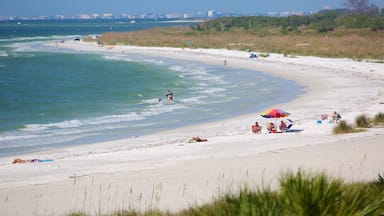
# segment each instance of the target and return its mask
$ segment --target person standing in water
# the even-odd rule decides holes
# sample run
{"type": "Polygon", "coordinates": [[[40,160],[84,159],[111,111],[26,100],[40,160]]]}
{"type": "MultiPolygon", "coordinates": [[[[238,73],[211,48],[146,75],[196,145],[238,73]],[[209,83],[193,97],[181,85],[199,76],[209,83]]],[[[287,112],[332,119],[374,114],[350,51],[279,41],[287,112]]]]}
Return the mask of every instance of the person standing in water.
{"type": "Polygon", "coordinates": [[[173,94],[169,89],[166,95],[166,96],[168,100],[168,102],[172,102],[173,100],[173,94]]]}

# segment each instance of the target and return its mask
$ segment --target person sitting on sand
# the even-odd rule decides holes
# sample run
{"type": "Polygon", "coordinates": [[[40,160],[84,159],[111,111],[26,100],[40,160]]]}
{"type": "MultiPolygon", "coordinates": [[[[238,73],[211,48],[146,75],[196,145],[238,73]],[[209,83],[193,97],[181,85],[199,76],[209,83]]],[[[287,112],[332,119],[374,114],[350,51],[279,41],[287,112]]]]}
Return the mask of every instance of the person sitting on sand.
{"type": "Polygon", "coordinates": [[[191,137],[193,138],[189,140],[190,143],[195,142],[204,142],[209,141],[207,139],[203,139],[197,136],[195,137],[191,137]]]}
{"type": "Polygon", "coordinates": [[[259,122],[255,122],[255,125],[252,125],[252,132],[255,133],[261,133],[261,126],[257,123],[259,122]]]}
{"type": "Polygon", "coordinates": [[[274,123],[271,122],[267,124],[267,129],[269,133],[274,133],[276,131],[275,128],[274,123]]]}
{"type": "Polygon", "coordinates": [[[287,126],[283,120],[282,119],[279,127],[280,131],[282,131],[282,132],[287,130],[287,126]]]}

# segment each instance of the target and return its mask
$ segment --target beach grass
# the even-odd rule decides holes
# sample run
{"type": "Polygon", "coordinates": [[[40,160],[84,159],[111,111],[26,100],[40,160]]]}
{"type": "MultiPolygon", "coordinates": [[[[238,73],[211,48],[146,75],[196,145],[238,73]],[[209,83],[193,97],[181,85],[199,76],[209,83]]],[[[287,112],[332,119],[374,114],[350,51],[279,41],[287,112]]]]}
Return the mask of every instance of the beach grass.
{"type": "Polygon", "coordinates": [[[348,29],[338,28],[331,32],[321,33],[308,29],[297,32],[282,33],[278,28],[267,28],[254,31],[243,31],[205,32],[194,31],[189,27],[163,27],[134,32],[106,32],[99,38],[104,44],[115,45],[125,45],[167,47],[202,48],[219,48],[233,50],[251,50],[256,52],[269,53],[279,53],[287,55],[297,55],[329,57],[346,57],[359,60],[362,59],[369,59],[384,60],[384,35],[382,31],[372,31],[369,29],[348,29]]]}
{"type": "Polygon", "coordinates": [[[333,129],[333,134],[342,134],[356,132],[358,131],[354,128],[354,126],[350,124],[346,121],[345,120],[341,120],[333,129]]]}
{"type": "Polygon", "coordinates": [[[360,128],[367,128],[371,127],[371,123],[370,125],[371,120],[364,114],[363,114],[356,117],[355,122],[356,126],[360,128]]]}
{"type": "MultiPolygon", "coordinates": [[[[109,216],[159,216],[161,215],[172,216],[229,215],[253,215],[257,216],[272,215],[297,215],[301,216],[314,215],[337,215],[341,216],[360,215],[384,215],[384,179],[380,174],[377,180],[365,183],[345,183],[339,179],[334,179],[329,177],[323,173],[310,173],[299,170],[296,173],[288,172],[282,175],[279,180],[279,189],[273,191],[269,189],[251,189],[246,187],[236,194],[227,194],[210,203],[200,206],[194,207],[174,213],[153,210],[144,212],[140,212],[132,210],[125,210],[114,212],[109,216]]],[[[84,216],[88,214],[74,213],[69,216],[84,216]]]]}
{"type": "Polygon", "coordinates": [[[373,119],[372,122],[375,124],[384,124],[384,113],[380,112],[381,113],[376,114],[373,119]]]}
{"type": "Polygon", "coordinates": [[[341,134],[359,132],[365,131],[366,128],[369,128],[373,126],[376,126],[384,124],[384,113],[380,112],[375,115],[373,119],[369,118],[366,114],[362,114],[356,117],[354,125],[350,124],[346,121],[342,120],[333,128],[332,133],[335,134],[341,134]]]}

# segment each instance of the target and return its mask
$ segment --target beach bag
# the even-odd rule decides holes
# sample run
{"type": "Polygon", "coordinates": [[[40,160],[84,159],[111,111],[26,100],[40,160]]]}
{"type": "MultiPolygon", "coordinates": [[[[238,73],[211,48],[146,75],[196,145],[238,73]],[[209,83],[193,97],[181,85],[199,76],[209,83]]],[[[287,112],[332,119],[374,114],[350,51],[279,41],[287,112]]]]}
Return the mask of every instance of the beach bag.
{"type": "Polygon", "coordinates": [[[338,112],[337,119],[341,119],[342,118],[340,114],[338,112]]]}

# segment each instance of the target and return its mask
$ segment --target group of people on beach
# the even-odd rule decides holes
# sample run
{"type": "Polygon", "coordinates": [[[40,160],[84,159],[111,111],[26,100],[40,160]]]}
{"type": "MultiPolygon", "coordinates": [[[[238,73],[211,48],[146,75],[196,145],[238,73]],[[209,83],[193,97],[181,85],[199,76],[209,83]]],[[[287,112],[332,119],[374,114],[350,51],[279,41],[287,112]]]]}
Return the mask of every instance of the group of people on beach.
{"type": "MultiPolygon", "coordinates": [[[[275,124],[273,122],[269,122],[266,127],[268,133],[277,133],[277,130],[275,124]]],[[[280,132],[286,132],[292,125],[291,123],[288,127],[287,125],[282,119],[280,122],[279,128],[280,132]]],[[[261,133],[262,129],[262,125],[261,127],[258,122],[255,122],[255,124],[251,126],[253,134],[254,133],[261,133]]]]}
{"type": "MultiPolygon", "coordinates": [[[[289,119],[288,118],[289,123],[288,127],[287,124],[282,120],[280,121],[279,130],[280,133],[285,132],[287,132],[292,126],[292,121],[289,119]]],[[[329,121],[329,123],[338,124],[339,120],[342,118],[339,112],[334,111],[332,114],[331,118],[329,121]]],[[[276,133],[278,132],[274,123],[272,122],[268,122],[266,128],[268,133],[276,133]]],[[[258,122],[255,122],[255,124],[251,126],[251,128],[252,132],[258,134],[259,132],[260,134],[262,130],[262,126],[260,126],[258,122]]],[[[321,116],[321,120],[318,120],[318,123],[328,119],[328,115],[326,114],[322,114],[321,116]]]]}
{"type": "MultiPolygon", "coordinates": [[[[329,123],[338,124],[340,119],[342,118],[340,113],[339,113],[336,111],[334,111],[331,116],[331,119],[329,119],[329,123]]],[[[316,123],[320,124],[324,121],[327,121],[328,119],[328,114],[321,114],[321,119],[316,121],[318,122],[316,123]]]]}

